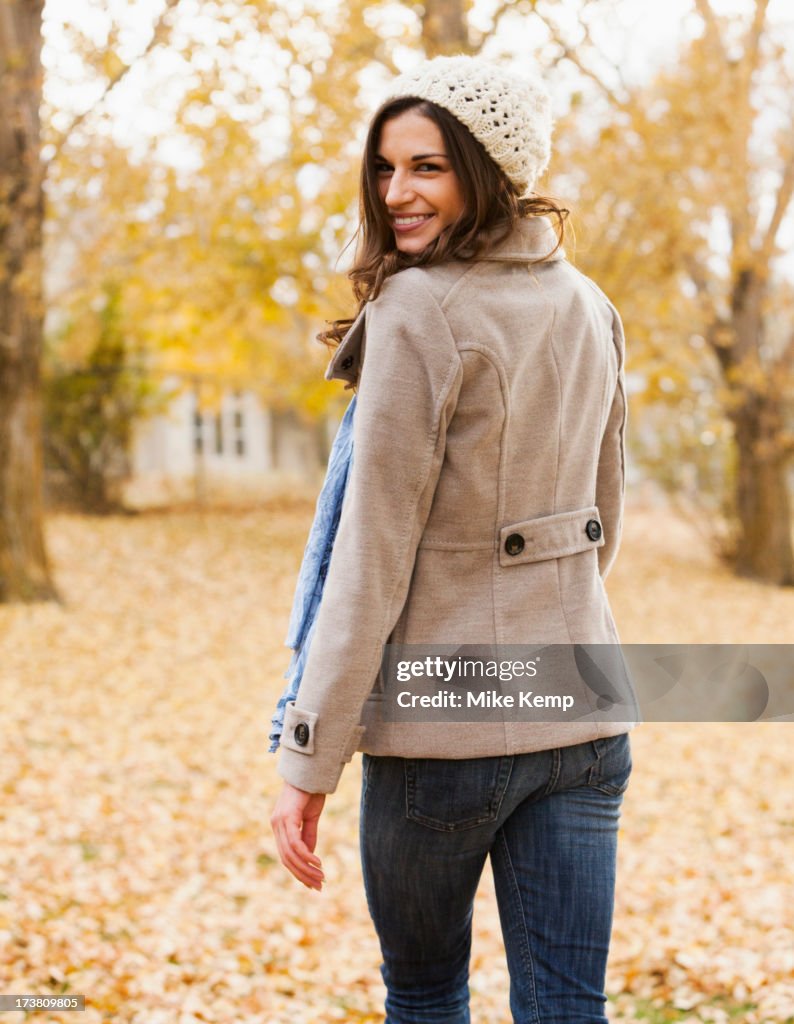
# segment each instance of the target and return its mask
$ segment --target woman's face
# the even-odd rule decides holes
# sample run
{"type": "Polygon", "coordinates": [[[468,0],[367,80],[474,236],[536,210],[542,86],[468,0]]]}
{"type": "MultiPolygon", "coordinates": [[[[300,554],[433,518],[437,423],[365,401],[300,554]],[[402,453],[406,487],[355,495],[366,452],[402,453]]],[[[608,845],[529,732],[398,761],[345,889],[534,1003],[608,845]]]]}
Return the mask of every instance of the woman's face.
{"type": "Polygon", "coordinates": [[[443,230],[457,219],[465,207],[461,184],[447,157],[441,132],[433,121],[414,110],[410,109],[386,121],[382,126],[376,160],[376,170],[379,190],[394,234],[396,247],[402,252],[416,254],[426,248],[443,230]]]}

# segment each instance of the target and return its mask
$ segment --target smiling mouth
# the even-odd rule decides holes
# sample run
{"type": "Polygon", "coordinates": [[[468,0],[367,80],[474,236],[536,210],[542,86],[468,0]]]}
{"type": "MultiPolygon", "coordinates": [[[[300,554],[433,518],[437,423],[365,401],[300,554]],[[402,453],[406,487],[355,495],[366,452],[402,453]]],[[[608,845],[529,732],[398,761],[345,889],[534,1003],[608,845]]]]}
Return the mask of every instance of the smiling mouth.
{"type": "Polygon", "coordinates": [[[433,214],[421,214],[417,215],[412,215],[396,216],[392,218],[395,227],[412,227],[418,224],[423,223],[435,215],[433,214]]]}

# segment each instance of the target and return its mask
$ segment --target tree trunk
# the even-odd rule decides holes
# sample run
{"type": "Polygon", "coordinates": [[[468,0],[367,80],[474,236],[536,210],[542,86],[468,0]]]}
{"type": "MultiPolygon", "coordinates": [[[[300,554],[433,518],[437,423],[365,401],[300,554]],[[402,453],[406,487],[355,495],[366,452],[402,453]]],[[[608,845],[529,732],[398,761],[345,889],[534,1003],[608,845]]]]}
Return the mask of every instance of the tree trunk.
{"type": "Polygon", "coordinates": [[[0,601],[28,601],[58,599],[50,577],[43,537],[42,442],[40,377],[43,329],[42,254],[43,198],[39,124],[39,108],[41,100],[41,30],[42,0],[4,0],[0,5],[0,601]]]}
{"type": "Polygon", "coordinates": [[[422,41],[427,56],[431,57],[441,54],[449,55],[470,52],[471,48],[466,17],[466,5],[464,0],[424,0],[422,19],[422,41]]]}
{"type": "Polygon", "coordinates": [[[789,453],[783,441],[785,434],[784,400],[778,380],[778,371],[785,377],[786,366],[764,367],[759,357],[764,337],[764,308],[767,274],[746,266],[736,273],[731,298],[730,345],[714,345],[730,393],[729,416],[734,426],[737,463],[735,505],[738,527],[734,569],[740,575],[779,585],[794,585],[794,554],[791,536],[792,523],[787,476],[789,453]]]}
{"type": "Polygon", "coordinates": [[[791,513],[787,482],[787,454],[781,450],[780,440],[783,428],[783,418],[779,398],[766,396],[762,402],[753,395],[733,416],[737,453],[736,503],[739,529],[735,568],[740,575],[779,585],[794,585],[794,555],[791,537],[791,513]]]}

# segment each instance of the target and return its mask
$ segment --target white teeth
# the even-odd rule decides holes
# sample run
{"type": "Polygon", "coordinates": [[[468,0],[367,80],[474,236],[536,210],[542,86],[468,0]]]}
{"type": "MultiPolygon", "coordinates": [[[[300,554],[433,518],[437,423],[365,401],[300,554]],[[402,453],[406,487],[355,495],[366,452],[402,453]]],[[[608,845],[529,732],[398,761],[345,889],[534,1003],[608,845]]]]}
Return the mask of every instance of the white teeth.
{"type": "Polygon", "coordinates": [[[394,223],[398,225],[406,225],[416,223],[426,219],[433,215],[428,214],[424,215],[420,215],[404,217],[394,217],[394,223]]]}

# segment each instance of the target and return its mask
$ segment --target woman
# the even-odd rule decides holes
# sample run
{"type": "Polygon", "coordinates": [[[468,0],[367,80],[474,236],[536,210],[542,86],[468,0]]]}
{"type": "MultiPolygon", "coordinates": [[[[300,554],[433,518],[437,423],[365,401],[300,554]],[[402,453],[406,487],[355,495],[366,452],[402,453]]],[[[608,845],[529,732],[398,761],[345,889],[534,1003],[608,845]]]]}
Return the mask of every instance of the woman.
{"type": "Polygon", "coordinates": [[[475,57],[440,57],[397,79],[369,127],[361,175],[361,229],[352,278],[360,312],[327,334],[339,342],[325,376],[356,385],[352,456],[339,522],[297,697],[285,703],[279,770],[286,782],[271,819],[283,864],[306,885],[320,890],[324,876],[315,849],[319,816],[353,751],[363,750],[361,849],[368,903],[381,942],[388,1022],[468,1022],[468,976],[473,898],[486,857],[491,858],[511,980],[511,1006],[515,1022],[604,1024],[604,979],[612,916],[618,813],[631,768],[627,723],[596,715],[577,720],[394,721],[379,676],[384,644],[586,645],[618,642],[602,581],[615,559],[620,536],[624,481],[624,342],[619,316],[604,295],[566,261],[561,244],[565,211],[532,191],[550,156],[551,108],[544,86],[475,57]]]}

